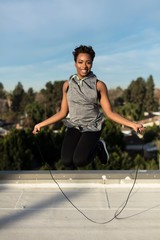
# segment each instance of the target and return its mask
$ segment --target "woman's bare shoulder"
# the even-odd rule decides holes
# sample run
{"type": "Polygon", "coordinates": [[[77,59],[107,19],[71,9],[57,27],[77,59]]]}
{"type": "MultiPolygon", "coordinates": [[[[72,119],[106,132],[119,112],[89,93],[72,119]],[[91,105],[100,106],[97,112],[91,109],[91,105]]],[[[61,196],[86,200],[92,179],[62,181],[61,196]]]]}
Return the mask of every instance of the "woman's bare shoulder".
{"type": "Polygon", "coordinates": [[[69,85],[69,84],[68,80],[66,80],[63,85],[63,91],[67,92],[69,85]]]}
{"type": "Polygon", "coordinates": [[[107,89],[107,87],[105,83],[104,82],[104,81],[98,79],[97,82],[97,90],[107,89]]]}

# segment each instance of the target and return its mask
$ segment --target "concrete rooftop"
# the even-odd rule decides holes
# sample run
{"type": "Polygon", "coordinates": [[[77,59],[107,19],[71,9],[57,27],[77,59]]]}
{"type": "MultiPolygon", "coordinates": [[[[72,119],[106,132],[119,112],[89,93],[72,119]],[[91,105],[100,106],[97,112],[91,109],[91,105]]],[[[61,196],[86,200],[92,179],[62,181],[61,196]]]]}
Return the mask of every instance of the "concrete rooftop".
{"type": "Polygon", "coordinates": [[[125,240],[160,240],[160,171],[138,171],[137,179],[126,206],[124,210],[120,213],[134,184],[135,171],[51,171],[53,179],[49,171],[0,171],[0,240],[9,240],[13,239],[20,240],[58,240],[95,240],[100,239],[125,240]],[[121,214],[118,217],[114,218],[117,211],[121,214]],[[53,178],[55,178],[59,186],[54,182],[53,178]]]}

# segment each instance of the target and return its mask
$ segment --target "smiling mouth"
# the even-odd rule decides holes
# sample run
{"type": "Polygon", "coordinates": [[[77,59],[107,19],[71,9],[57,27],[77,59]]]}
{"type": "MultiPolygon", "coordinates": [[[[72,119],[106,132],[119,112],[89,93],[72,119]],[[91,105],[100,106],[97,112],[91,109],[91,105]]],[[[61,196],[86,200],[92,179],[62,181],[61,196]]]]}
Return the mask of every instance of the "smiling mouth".
{"type": "Polygon", "coordinates": [[[88,70],[83,70],[82,68],[81,72],[85,74],[88,73],[88,70]]]}

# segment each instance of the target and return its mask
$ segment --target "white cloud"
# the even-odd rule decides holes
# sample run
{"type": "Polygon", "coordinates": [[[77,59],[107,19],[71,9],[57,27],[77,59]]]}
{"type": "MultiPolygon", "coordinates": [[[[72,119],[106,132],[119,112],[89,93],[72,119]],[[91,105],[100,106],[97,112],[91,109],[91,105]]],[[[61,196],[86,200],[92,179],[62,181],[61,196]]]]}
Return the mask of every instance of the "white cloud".
{"type": "Polygon", "coordinates": [[[139,77],[147,78],[149,75],[153,75],[155,82],[156,87],[160,87],[160,81],[159,83],[160,73],[159,63],[160,61],[160,46],[155,48],[147,50],[142,49],[125,51],[125,52],[114,53],[106,56],[101,56],[97,57],[95,64],[95,71],[99,73],[100,76],[102,76],[104,81],[109,84],[110,87],[114,87],[119,86],[125,87],[130,84],[130,81],[139,77]]]}

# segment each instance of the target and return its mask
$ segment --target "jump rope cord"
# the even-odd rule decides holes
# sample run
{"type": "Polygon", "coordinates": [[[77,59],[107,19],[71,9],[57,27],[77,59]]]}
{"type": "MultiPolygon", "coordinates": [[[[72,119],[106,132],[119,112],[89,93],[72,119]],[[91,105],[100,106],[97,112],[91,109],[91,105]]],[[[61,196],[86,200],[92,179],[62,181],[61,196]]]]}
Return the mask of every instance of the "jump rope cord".
{"type": "Polygon", "coordinates": [[[57,181],[54,177],[52,173],[52,171],[50,167],[46,161],[45,160],[43,155],[38,141],[36,137],[36,145],[40,154],[41,158],[43,161],[48,167],[50,175],[52,179],[55,183],[61,192],[62,194],[73,207],[82,215],[88,220],[93,223],[98,224],[104,225],[109,223],[115,219],[119,219],[118,217],[122,212],[125,208],[129,200],[131,194],[134,188],[137,179],[138,171],[138,167],[136,170],[133,184],[130,190],[126,199],[121,206],[119,206],[114,215],[111,219],[108,220],[103,222],[99,222],[94,220],[89,217],[83,212],[70,200],[61,187],[57,181]]]}
{"type": "Polygon", "coordinates": [[[131,194],[133,190],[136,183],[138,172],[138,166],[135,173],[135,175],[132,187],[131,188],[126,199],[123,204],[119,206],[119,207],[116,211],[114,215],[116,219],[120,219],[118,217],[122,212],[125,208],[129,200],[131,194]]]}

